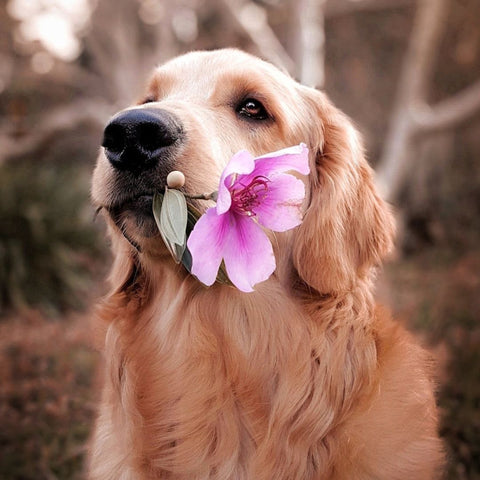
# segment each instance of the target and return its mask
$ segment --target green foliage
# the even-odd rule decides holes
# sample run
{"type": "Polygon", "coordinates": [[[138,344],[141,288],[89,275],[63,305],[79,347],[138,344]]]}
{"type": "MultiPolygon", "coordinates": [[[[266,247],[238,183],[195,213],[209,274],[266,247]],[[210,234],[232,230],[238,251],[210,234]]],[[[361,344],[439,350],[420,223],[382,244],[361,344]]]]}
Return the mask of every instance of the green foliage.
{"type": "Polygon", "coordinates": [[[52,322],[35,313],[28,318],[8,319],[0,324],[0,374],[2,381],[0,392],[0,452],[0,479],[5,480],[37,480],[60,479],[79,480],[84,478],[83,469],[87,440],[90,432],[94,414],[94,391],[93,387],[98,356],[89,346],[89,327],[85,318],[77,315],[73,321],[67,318],[62,322],[52,322]]]}
{"type": "Polygon", "coordinates": [[[80,307],[93,267],[93,259],[98,250],[93,220],[93,210],[89,207],[88,192],[89,173],[85,167],[37,162],[11,161],[0,167],[0,313],[11,308],[39,307],[44,310],[55,311],[80,307]]]}

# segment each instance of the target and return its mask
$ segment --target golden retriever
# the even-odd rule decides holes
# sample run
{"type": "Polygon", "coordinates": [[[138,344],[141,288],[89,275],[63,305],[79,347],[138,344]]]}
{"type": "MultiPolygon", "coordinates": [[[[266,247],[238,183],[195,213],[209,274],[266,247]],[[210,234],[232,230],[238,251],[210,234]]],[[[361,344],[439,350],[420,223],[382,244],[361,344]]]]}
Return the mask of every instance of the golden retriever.
{"type": "MultiPolygon", "coordinates": [[[[268,63],[234,49],[207,52],[193,52],[174,59],[154,71],[144,98],[135,106],[118,113],[106,128],[104,144],[94,173],[92,195],[94,204],[105,213],[115,258],[111,278],[112,290],[98,308],[98,328],[105,361],[104,388],[89,455],[89,479],[262,480],[300,480],[437,479],[444,456],[438,433],[431,360],[408,333],[373,303],[372,288],[376,268],[392,247],[394,226],[390,209],[375,192],[372,170],[366,162],[358,134],[347,117],[334,107],[323,93],[301,85],[268,63]],[[151,211],[153,193],[164,189],[168,172],[179,169],[186,174],[185,193],[214,192],[223,168],[234,153],[246,148],[255,156],[301,143],[309,146],[311,174],[302,177],[307,188],[302,225],[273,237],[277,268],[274,274],[249,294],[219,283],[207,288],[171,258],[158,233],[151,211]]],[[[195,205],[205,211],[205,201],[195,205]]]]}

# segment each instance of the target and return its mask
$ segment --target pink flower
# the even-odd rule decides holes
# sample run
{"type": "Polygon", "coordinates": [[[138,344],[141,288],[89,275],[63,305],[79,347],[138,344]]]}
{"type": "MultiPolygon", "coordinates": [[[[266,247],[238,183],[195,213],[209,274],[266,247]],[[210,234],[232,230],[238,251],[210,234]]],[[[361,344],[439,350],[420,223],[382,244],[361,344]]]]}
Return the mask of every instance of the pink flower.
{"type": "Polygon", "coordinates": [[[305,175],[309,173],[308,148],[302,144],[255,158],[247,151],[241,151],[234,155],[226,167],[221,176],[216,207],[209,208],[203,216],[199,219],[189,237],[187,244],[192,256],[192,273],[206,285],[212,285],[216,278],[219,267],[223,259],[229,279],[236,287],[245,292],[253,291],[254,285],[267,279],[273,272],[276,266],[271,242],[262,227],[277,232],[281,232],[294,228],[302,222],[301,208],[305,195],[304,183],[295,177],[284,172],[293,170],[305,175]]]}

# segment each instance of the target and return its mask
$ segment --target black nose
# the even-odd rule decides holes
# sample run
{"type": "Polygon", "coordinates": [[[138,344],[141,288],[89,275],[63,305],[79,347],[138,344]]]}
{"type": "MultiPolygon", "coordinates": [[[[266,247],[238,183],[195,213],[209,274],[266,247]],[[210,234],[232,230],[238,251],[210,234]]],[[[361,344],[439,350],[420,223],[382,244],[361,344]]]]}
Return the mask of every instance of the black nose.
{"type": "Polygon", "coordinates": [[[147,170],[156,166],[167,149],[178,141],[182,135],[181,125],[174,115],[162,109],[135,108],[116,114],[105,128],[102,145],[105,149],[106,156],[110,162],[116,169],[129,171],[137,173],[147,170]]]}

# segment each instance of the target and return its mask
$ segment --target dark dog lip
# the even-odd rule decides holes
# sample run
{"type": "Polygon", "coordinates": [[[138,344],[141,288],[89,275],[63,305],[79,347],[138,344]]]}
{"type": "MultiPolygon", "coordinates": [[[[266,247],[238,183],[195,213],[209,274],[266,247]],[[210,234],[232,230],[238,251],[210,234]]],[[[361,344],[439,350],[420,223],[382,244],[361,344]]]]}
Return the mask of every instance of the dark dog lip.
{"type": "MultiPolygon", "coordinates": [[[[116,200],[109,205],[105,207],[108,211],[115,214],[119,214],[123,212],[128,210],[139,211],[151,211],[154,192],[145,192],[134,195],[135,196],[130,196],[116,200]]],[[[163,189],[158,191],[158,193],[163,193],[163,189]]]]}
{"type": "MultiPolygon", "coordinates": [[[[155,194],[165,194],[165,188],[161,188],[155,191],[146,191],[133,195],[120,197],[115,199],[110,203],[106,205],[99,206],[97,211],[104,209],[114,220],[129,215],[133,215],[145,219],[149,217],[153,220],[153,198],[155,194]]],[[[203,209],[202,200],[187,198],[187,204],[189,204],[197,210],[202,211],[203,209]]],[[[181,189],[182,193],[188,194],[181,189]]]]}
{"type": "Polygon", "coordinates": [[[153,211],[152,205],[154,193],[146,192],[118,200],[114,203],[104,207],[99,207],[105,209],[108,214],[128,242],[139,252],[141,252],[141,247],[137,240],[134,239],[126,226],[125,222],[128,217],[133,218],[136,225],[135,229],[141,236],[152,237],[159,232],[154,228],[153,211]]]}

